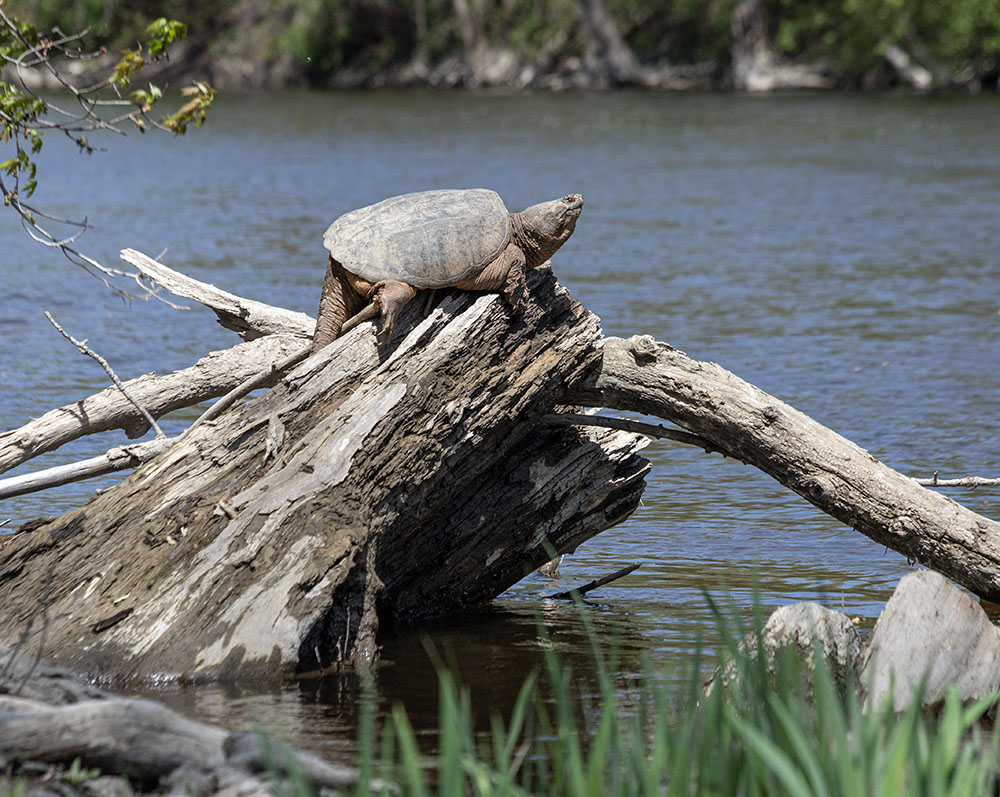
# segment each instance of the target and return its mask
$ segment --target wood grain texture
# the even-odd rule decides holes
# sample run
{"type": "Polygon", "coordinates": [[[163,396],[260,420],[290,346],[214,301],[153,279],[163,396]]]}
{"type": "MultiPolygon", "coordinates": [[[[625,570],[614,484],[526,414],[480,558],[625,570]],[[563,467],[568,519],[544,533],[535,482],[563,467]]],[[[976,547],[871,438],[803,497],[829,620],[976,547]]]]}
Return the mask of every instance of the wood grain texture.
{"type": "Polygon", "coordinates": [[[425,616],[486,601],[550,558],[545,540],[562,552],[619,521],[637,506],[648,463],[636,454],[646,439],[623,431],[547,430],[540,421],[598,361],[599,320],[568,296],[546,268],[530,275],[530,300],[523,314],[513,317],[497,295],[452,294],[422,321],[413,307],[388,345],[377,347],[370,324],[362,325],[306,360],[266,394],[186,434],[175,446],[87,505],[41,528],[0,540],[0,641],[11,642],[49,588],[47,648],[59,662],[87,673],[123,677],[256,675],[316,669],[371,659],[378,619],[425,616]],[[276,447],[273,429],[280,422],[284,440],[276,447]]]}

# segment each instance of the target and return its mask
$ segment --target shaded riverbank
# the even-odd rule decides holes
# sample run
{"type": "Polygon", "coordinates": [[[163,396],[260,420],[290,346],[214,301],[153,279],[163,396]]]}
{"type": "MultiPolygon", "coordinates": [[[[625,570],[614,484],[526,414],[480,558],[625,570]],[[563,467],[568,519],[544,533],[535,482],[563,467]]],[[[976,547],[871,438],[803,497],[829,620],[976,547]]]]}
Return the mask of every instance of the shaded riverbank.
{"type": "MultiPolygon", "coordinates": [[[[642,87],[674,91],[711,89],[759,92],[787,89],[956,89],[967,92],[996,91],[1000,74],[1000,13],[990,5],[958,2],[885,4],[876,8],[851,3],[818,7],[760,0],[708,4],[680,2],[666,9],[654,0],[548,0],[541,2],[468,0],[365,3],[289,0],[220,0],[179,6],[145,0],[128,6],[36,3],[22,9],[14,2],[13,13],[45,30],[54,25],[67,33],[87,29],[83,49],[106,47],[110,55],[135,46],[147,22],[165,14],[187,23],[190,37],[172,51],[170,64],[159,64],[143,78],[180,85],[194,79],[207,80],[220,90],[247,90],[298,87],[337,88],[490,88],[556,90],[642,87]]],[[[87,71],[87,59],[76,59],[69,66],[87,71]]],[[[35,78],[43,82],[51,78],[44,71],[35,78]]]]}

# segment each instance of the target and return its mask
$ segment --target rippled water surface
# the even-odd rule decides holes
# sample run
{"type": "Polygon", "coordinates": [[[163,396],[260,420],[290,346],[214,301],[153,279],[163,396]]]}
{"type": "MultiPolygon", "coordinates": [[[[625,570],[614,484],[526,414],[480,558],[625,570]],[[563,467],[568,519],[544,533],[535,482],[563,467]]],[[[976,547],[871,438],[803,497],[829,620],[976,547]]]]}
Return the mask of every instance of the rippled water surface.
{"type": "MultiPolygon", "coordinates": [[[[43,154],[37,203],[64,216],[89,216],[94,226],[80,246],[112,265],[122,247],[138,248],[194,276],[250,297],[313,313],[324,271],[321,232],[341,212],[399,193],[435,187],[493,187],[513,210],[572,191],[584,192],[587,204],[575,235],[555,257],[555,271],[576,297],[601,317],[607,334],[649,333],[699,359],[715,361],[850,438],[908,475],[1000,475],[1000,254],[1000,158],[996,99],[817,95],[750,97],[651,94],[483,95],[407,93],[284,94],[223,98],[207,126],[179,140],[104,139],[109,152],[82,157],[53,139],[43,154]]],[[[540,662],[539,621],[578,670],[586,670],[588,645],[575,609],[538,597],[639,562],[638,572],[589,596],[590,616],[603,643],[616,637],[623,651],[621,677],[626,683],[645,655],[663,670],[681,670],[712,623],[701,589],[727,590],[738,605],[749,606],[756,572],[764,606],[817,599],[871,623],[909,563],[838,523],[750,467],[668,443],[652,443],[645,451],[654,464],[642,507],[625,523],[587,543],[565,561],[557,583],[532,575],[486,611],[386,635],[375,687],[380,707],[402,699],[419,729],[435,724],[436,685],[425,642],[455,657],[482,716],[508,706],[526,674],[540,662]]],[[[105,374],[61,340],[41,315],[47,309],[76,337],[85,337],[125,376],[170,371],[235,341],[204,309],[180,313],[158,303],[124,303],[83,272],[32,243],[8,213],[0,214],[0,430],[106,386],[105,374]]],[[[332,756],[350,755],[359,685],[349,677],[264,686],[176,687],[157,693],[195,716],[231,725],[268,727],[332,756]]],[[[80,505],[107,479],[4,502],[0,514],[13,524],[80,505]]],[[[30,464],[31,469],[92,455],[120,441],[112,434],[76,443],[30,464]]],[[[952,490],[950,496],[997,519],[996,493],[952,490]]],[[[166,423],[176,431],[196,412],[189,409],[166,423]]]]}

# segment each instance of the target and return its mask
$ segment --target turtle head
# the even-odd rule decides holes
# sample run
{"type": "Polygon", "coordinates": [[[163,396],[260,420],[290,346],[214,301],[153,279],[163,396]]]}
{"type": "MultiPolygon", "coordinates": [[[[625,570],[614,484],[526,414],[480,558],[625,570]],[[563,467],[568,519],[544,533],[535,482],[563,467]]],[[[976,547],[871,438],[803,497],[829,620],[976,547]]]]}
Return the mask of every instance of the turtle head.
{"type": "Polygon", "coordinates": [[[567,194],[562,198],[533,205],[518,214],[514,214],[515,224],[515,235],[518,245],[525,251],[527,268],[534,268],[545,262],[572,234],[584,203],[583,194],[567,194]]]}

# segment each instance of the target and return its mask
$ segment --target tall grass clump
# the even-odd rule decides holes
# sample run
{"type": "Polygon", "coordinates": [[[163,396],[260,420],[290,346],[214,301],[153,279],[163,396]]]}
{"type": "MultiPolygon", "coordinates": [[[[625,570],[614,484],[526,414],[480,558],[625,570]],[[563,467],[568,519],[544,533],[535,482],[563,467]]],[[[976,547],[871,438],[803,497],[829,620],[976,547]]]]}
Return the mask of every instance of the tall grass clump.
{"type": "MultiPolygon", "coordinates": [[[[615,682],[615,653],[604,651],[590,628],[599,689],[588,696],[542,631],[545,654],[541,672],[527,676],[508,718],[493,717],[490,732],[476,734],[469,694],[446,667],[439,670],[439,733],[435,755],[423,755],[405,711],[398,705],[386,719],[378,743],[371,718],[362,723],[362,781],[357,794],[458,795],[567,795],[590,797],[609,795],[815,795],[819,796],[978,795],[996,794],[1000,732],[985,730],[983,720],[993,715],[1000,695],[964,706],[954,690],[934,714],[923,710],[919,690],[903,713],[894,713],[891,698],[884,705],[866,709],[853,686],[840,683],[820,655],[804,663],[789,651],[770,659],[750,653],[745,627],[716,611],[720,661],[730,659],[725,678],[706,688],[698,659],[683,677],[661,678],[648,666],[637,686],[624,692],[615,682]]],[[[751,629],[761,651],[761,623],[758,616],[751,629]]]]}

